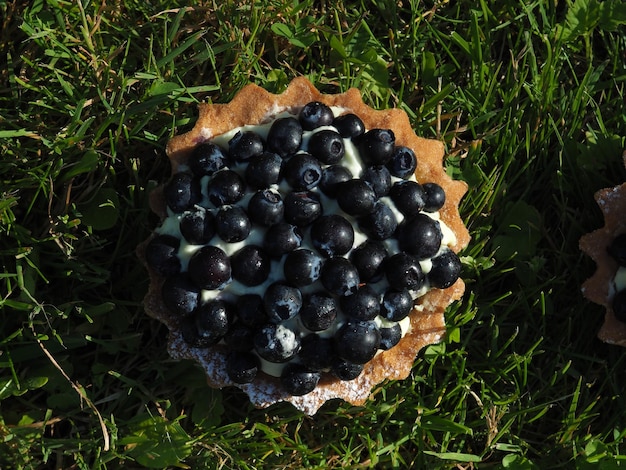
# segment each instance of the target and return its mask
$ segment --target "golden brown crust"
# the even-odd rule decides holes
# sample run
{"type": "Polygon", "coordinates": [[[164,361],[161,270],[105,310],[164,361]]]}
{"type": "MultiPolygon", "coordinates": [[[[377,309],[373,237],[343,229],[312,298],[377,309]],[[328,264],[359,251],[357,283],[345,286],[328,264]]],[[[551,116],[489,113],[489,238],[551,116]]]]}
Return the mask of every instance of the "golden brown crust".
{"type": "MultiPolygon", "coordinates": [[[[377,111],[365,105],[358,90],[352,89],[342,94],[331,95],[321,94],[306,78],[295,78],[283,94],[274,95],[255,85],[248,85],[228,104],[200,105],[200,114],[197,123],[190,132],[172,138],[167,146],[167,153],[172,163],[172,172],[176,171],[179,164],[184,163],[193,148],[199,143],[239,126],[260,124],[282,111],[300,108],[310,101],[320,101],[330,106],[338,106],[357,114],[368,128],[391,128],[396,136],[396,144],[413,148],[418,159],[416,177],[418,181],[439,183],[446,192],[446,203],[440,211],[441,219],[456,234],[456,242],[451,248],[457,252],[469,244],[469,234],[459,215],[458,204],[468,188],[464,182],[452,180],[443,169],[444,148],[441,142],[417,137],[405,112],[395,109],[377,111]]],[[[463,296],[464,284],[460,278],[454,285],[444,290],[434,289],[418,299],[416,307],[411,314],[411,329],[398,345],[377,355],[366,367],[364,372],[354,381],[341,381],[323,377],[315,390],[304,396],[290,396],[281,391],[275,378],[262,374],[251,384],[235,385],[248,393],[253,404],[259,407],[265,407],[279,401],[289,401],[306,414],[314,414],[325,401],[334,398],[340,398],[356,405],[364,403],[374,386],[386,379],[403,379],[408,376],[417,352],[426,345],[439,342],[445,333],[444,312],[448,305],[463,296]]],[[[174,358],[189,358],[198,361],[206,371],[209,384],[215,387],[232,385],[225,371],[224,351],[217,347],[203,350],[188,347],[182,339],[176,325],[159,299],[161,278],[149,268],[151,283],[145,302],[146,312],[170,327],[169,350],[174,358]]],[[[163,218],[166,213],[161,191],[156,190],[152,195],[151,208],[163,218]]],[[[138,250],[141,259],[145,243],[138,250]]]]}
{"type": "Polygon", "coordinates": [[[597,192],[594,197],[604,216],[604,223],[603,227],[581,237],[579,244],[581,250],[593,259],[597,266],[594,274],[583,283],[582,290],[584,296],[593,302],[606,307],[604,322],[598,334],[599,338],[606,343],[626,346],[626,324],[616,319],[611,306],[612,294],[611,284],[618,267],[617,262],[608,254],[607,249],[615,237],[620,234],[626,232],[626,220],[623,216],[626,212],[626,183],[619,186],[603,189],[597,192]]]}

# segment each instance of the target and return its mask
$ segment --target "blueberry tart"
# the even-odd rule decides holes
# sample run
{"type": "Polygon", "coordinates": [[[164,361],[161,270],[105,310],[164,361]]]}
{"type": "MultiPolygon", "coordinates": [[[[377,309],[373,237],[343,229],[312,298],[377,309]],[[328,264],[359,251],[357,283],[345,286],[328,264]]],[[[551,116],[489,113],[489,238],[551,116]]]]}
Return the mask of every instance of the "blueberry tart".
{"type": "Polygon", "coordinates": [[[167,145],[173,176],[151,194],[151,208],[160,218],[160,224],[137,250],[150,275],[150,287],[144,302],[147,313],[168,326],[170,356],[195,360],[202,366],[212,387],[237,386],[246,392],[255,406],[262,407],[286,400],[307,414],[314,414],[328,399],[339,398],[356,405],[364,403],[374,386],[387,379],[406,379],[419,349],[440,340],[445,333],[444,309],[464,293],[459,252],[470,240],[458,212],[458,203],[468,188],[464,182],[454,181],[443,171],[443,144],[416,136],[405,113],[396,109],[378,111],[366,106],[356,88],[341,94],[322,94],[305,78],[295,78],[282,94],[275,95],[249,84],[228,104],[200,105],[198,121],[190,132],[174,137],[167,145]]]}

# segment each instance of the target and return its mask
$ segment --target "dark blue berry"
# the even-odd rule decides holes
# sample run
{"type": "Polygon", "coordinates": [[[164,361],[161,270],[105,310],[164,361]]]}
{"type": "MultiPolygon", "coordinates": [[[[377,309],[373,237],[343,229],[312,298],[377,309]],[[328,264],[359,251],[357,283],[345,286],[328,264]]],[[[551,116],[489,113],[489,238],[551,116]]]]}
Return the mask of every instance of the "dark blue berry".
{"type": "Polygon", "coordinates": [[[203,245],[208,243],[213,237],[216,231],[215,224],[215,217],[211,212],[203,208],[199,208],[198,210],[186,212],[184,214],[180,221],[179,228],[182,235],[189,244],[196,245],[203,245]]]}
{"type": "Polygon", "coordinates": [[[300,147],[302,140],[302,126],[296,118],[290,117],[275,120],[270,129],[268,134],[267,141],[268,149],[284,158],[297,152],[300,147]]]}
{"type": "Polygon", "coordinates": [[[334,198],[337,194],[337,184],[351,180],[353,176],[349,169],[341,165],[331,165],[323,169],[322,173],[322,177],[319,183],[318,187],[326,196],[334,198]]]}
{"type": "Polygon", "coordinates": [[[425,277],[422,271],[419,263],[414,257],[409,254],[404,252],[400,252],[388,258],[385,262],[384,268],[387,279],[391,287],[395,289],[403,289],[416,290],[423,286],[425,281],[425,277]]]}
{"type": "Polygon", "coordinates": [[[303,236],[298,227],[288,223],[281,222],[270,227],[265,234],[263,247],[270,256],[277,258],[300,247],[302,242],[303,236]]]}
{"type": "Polygon", "coordinates": [[[364,215],[372,211],[375,203],[377,199],[374,190],[364,181],[360,179],[354,179],[337,184],[337,201],[341,209],[348,214],[353,215],[364,215]]]}
{"type": "Polygon", "coordinates": [[[274,363],[283,363],[288,361],[294,357],[300,350],[300,339],[297,333],[283,325],[270,323],[263,326],[255,333],[253,340],[255,350],[262,358],[274,363]]]}
{"type": "Polygon", "coordinates": [[[231,256],[231,261],[232,277],[236,280],[247,286],[254,286],[262,284],[268,278],[271,267],[271,261],[269,256],[261,247],[254,245],[246,245],[240,249],[231,256]]]}
{"type": "Polygon", "coordinates": [[[204,142],[194,148],[187,162],[193,173],[199,176],[211,175],[223,168],[228,167],[230,163],[228,157],[220,147],[210,142],[204,142]]]}
{"type": "Polygon", "coordinates": [[[283,175],[288,184],[296,191],[308,190],[317,186],[321,179],[322,175],[322,171],[319,160],[307,153],[298,153],[286,160],[283,166],[283,175]]]}
{"type": "Polygon", "coordinates": [[[246,162],[256,155],[260,155],[264,150],[264,144],[262,138],[256,133],[252,131],[238,131],[229,142],[229,153],[230,157],[239,162],[246,162]]]}
{"type": "Polygon", "coordinates": [[[343,381],[348,381],[356,379],[362,372],[364,368],[363,364],[357,364],[341,358],[335,357],[332,361],[331,372],[333,375],[343,381]]]}
{"type": "Polygon", "coordinates": [[[243,324],[251,328],[257,328],[267,323],[268,319],[263,306],[263,300],[261,296],[257,294],[243,294],[237,297],[235,308],[237,316],[243,324]]]}
{"type": "Polygon", "coordinates": [[[617,320],[621,322],[626,323],[626,289],[622,289],[624,290],[619,291],[614,295],[611,306],[614,314],[617,320]]]}
{"type": "Polygon", "coordinates": [[[414,302],[410,293],[407,289],[392,289],[385,291],[381,305],[380,315],[390,321],[400,321],[407,317],[413,308],[414,302]]]}
{"type": "Polygon", "coordinates": [[[361,178],[369,184],[374,191],[377,198],[379,198],[388,195],[392,185],[391,176],[390,171],[384,166],[378,165],[376,166],[367,167],[361,174],[361,178]]]}
{"type": "Polygon", "coordinates": [[[284,212],[284,204],[279,193],[269,189],[263,189],[254,194],[250,199],[248,205],[248,215],[251,221],[263,226],[270,226],[282,221],[284,212]]]}
{"type": "Polygon", "coordinates": [[[621,266],[626,266],[626,233],[619,235],[613,239],[607,250],[610,256],[621,266]]]}
{"type": "Polygon", "coordinates": [[[176,314],[183,315],[189,315],[197,308],[199,301],[199,288],[186,276],[177,275],[166,278],[161,289],[161,297],[166,308],[176,314]]]}
{"type": "Polygon", "coordinates": [[[372,320],[377,317],[380,311],[380,301],[379,296],[375,290],[367,283],[359,288],[357,292],[340,298],[340,305],[343,312],[352,318],[358,320],[372,320]]]}
{"type": "Polygon", "coordinates": [[[305,226],[309,225],[322,215],[323,210],[319,195],[310,191],[304,191],[300,192],[296,191],[287,194],[285,198],[285,208],[284,217],[286,222],[298,226],[305,226]]]}
{"type": "Polygon", "coordinates": [[[294,396],[300,396],[305,395],[313,391],[316,387],[321,377],[320,372],[313,371],[306,367],[305,365],[296,363],[289,363],[284,369],[281,375],[280,381],[283,388],[286,392],[294,396]]]}
{"type": "Polygon", "coordinates": [[[271,322],[278,323],[295,317],[299,312],[302,306],[303,301],[301,292],[298,288],[279,282],[275,282],[268,287],[263,297],[263,303],[266,314],[271,322]]]}
{"type": "Polygon", "coordinates": [[[400,325],[397,323],[392,326],[388,327],[380,327],[380,334],[381,338],[380,340],[379,349],[384,350],[388,350],[398,344],[402,337],[402,331],[400,325]]]}
{"type": "Polygon", "coordinates": [[[347,138],[355,138],[361,136],[365,131],[365,127],[363,121],[355,114],[350,113],[339,116],[335,118],[332,125],[336,128],[342,137],[347,138]]]}
{"type": "Polygon", "coordinates": [[[375,323],[370,321],[348,321],[338,330],[334,337],[334,344],[337,355],[342,358],[353,363],[360,364],[364,364],[371,360],[375,355],[379,347],[381,335],[379,330],[375,323]]]}
{"type": "Polygon", "coordinates": [[[189,261],[188,272],[191,279],[199,288],[212,290],[221,289],[231,280],[231,267],[230,260],[226,253],[218,247],[208,245],[201,248],[192,255],[189,261]]]}
{"type": "Polygon", "coordinates": [[[372,129],[361,136],[358,140],[358,145],[361,158],[366,166],[377,165],[385,165],[391,159],[395,145],[395,135],[390,129],[372,129]]]}
{"type": "Polygon", "coordinates": [[[322,371],[331,367],[333,356],[333,346],[331,338],[323,338],[316,334],[310,334],[302,338],[301,343],[301,348],[298,354],[299,361],[309,369],[315,371],[322,371]]]}
{"type": "Polygon", "coordinates": [[[233,243],[241,241],[247,238],[251,229],[251,224],[245,210],[239,206],[224,206],[216,213],[216,231],[218,236],[223,240],[229,243],[233,243]]]}
{"type": "Polygon", "coordinates": [[[425,193],[423,187],[419,184],[413,181],[400,181],[393,184],[389,194],[395,206],[400,212],[406,216],[410,216],[418,213],[425,207],[425,193]]]}
{"type": "Polygon", "coordinates": [[[231,170],[226,169],[216,172],[207,185],[207,192],[209,200],[215,207],[219,207],[223,205],[233,204],[242,199],[245,193],[245,183],[238,173],[231,170]]]}
{"type": "Polygon", "coordinates": [[[184,172],[180,172],[172,175],[168,181],[164,186],[163,190],[166,203],[169,208],[175,213],[181,213],[192,208],[196,204],[200,202],[202,197],[199,179],[190,173],[184,172]]]}
{"type": "Polygon", "coordinates": [[[179,273],[181,269],[181,265],[180,260],[177,255],[180,242],[178,238],[170,235],[157,235],[148,242],[145,251],[145,258],[148,265],[158,273],[165,276],[173,275],[179,273]]]}
{"type": "Polygon", "coordinates": [[[253,346],[254,329],[246,325],[240,321],[233,323],[223,339],[228,349],[235,351],[240,351],[242,352],[251,350],[253,346]]]}
{"type": "Polygon", "coordinates": [[[361,229],[369,238],[377,240],[384,240],[393,236],[396,230],[398,223],[395,215],[391,208],[388,205],[381,201],[377,201],[374,206],[373,210],[368,214],[358,218],[358,224],[361,229]]]}
{"type": "Polygon", "coordinates": [[[327,294],[322,292],[312,294],[306,298],[300,311],[300,319],[305,327],[312,331],[320,331],[328,329],[334,322],[337,316],[337,304],[334,298],[327,294]]]}
{"type": "Polygon", "coordinates": [[[348,259],[339,256],[328,259],[323,266],[320,278],[323,286],[331,293],[340,296],[345,296],[356,292],[359,284],[359,275],[357,270],[348,259]]]}
{"type": "Polygon", "coordinates": [[[316,281],[319,277],[323,263],[323,259],[316,253],[307,249],[297,249],[287,254],[284,263],[284,278],[291,284],[298,286],[304,286],[309,285],[316,281]]]}
{"type": "Polygon", "coordinates": [[[196,347],[207,347],[217,343],[228,331],[230,327],[231,315],[230,309],[233,308],[225,302],[216,299],[200,305],[194,313],[194,317],[196,340],[193,345],[196,347]]]}
{"type": "Polygon", "coordinates": [[[440,249],[442,238],[442,233],[438,222],[425,214],[421,213],[406,219],[398,226],[397,233],[397,237],[400,250],[407,252],[421,260],[433,257],[440,249]]]}
{"type": "Polygon", "coordinates": [[[453,285],[459,277],[462,265],[460,260],[457,254],[447,248],[446,250],[432,259],[432,267],[427,276],[429,282],[431,286],[441,289],[447,288],[453,285]]]}
{"type": "Polygon", "coordinates": [[[234,383],[242,384],[252,382],[256,377],[261,368],[259,357],[252,353],[248,352],[231,351],[228,355],[226,361],[226,371],[229,377],[234,383]]]}
{"type": "Polygon", "coordinates": [[[387,163],[387,167],[393,176],[404,179],[410,178],[415,172],[417,165],[417,159],[415,154],[412,149],[402,146],[398,146],[394,148],[391,158],[387,163]]]}
{"type": "Polygon", "coordinates": [[[344,143],[342,137],[336,132],[328,129],[324,129],[314,133],[310,136],[307,149],[311,154],[321,162],[325,164],[337,164],[343,157],[345,152],[344,143]]]}
{"type": "Polygon", "coordinates": [[[435,212],[442,208],[445,203],[446,196],[444,191],[442,187],[435,183],[425,183],[423,186],[425,194],[425,200],[424,211],[429,212],[435,212]]]}
{"type": "Polygon", "coordinates": [[[313,245],[323,256],[330,257],[344,254],[352,249],[354,238],[354,229],[348,220],[341,216],[336,214],[322,216],[315,221],[311,226],[310,234],[313,245]]]}
{"type": "Polygon", "coordinates": [[[383,264],[388,255],[387,249],[383,243],[378,241],[367,240],[353,250],[350,254],[350,260],[358,271],[361,282],[375,282],[382,277],[382,270],[383,264]]]}
{"type": "Polygon", "coordinates": [[[315,101],[307,104],[302,108],[299,115],[299,119],[303,129],[309,131],[322,126],[327,126],[332,124],[334,117],[332,110],[326,104],[315,101]]]}
{"type": "Polygon", "coordinates": [[[249,186],[258,189],[268,188],[271,184],[277,184],[280,180],[283,160],[278,154],[270,152],[264,152],[261,154],[251,158],[245,170],[245,180],[249,186]]]}

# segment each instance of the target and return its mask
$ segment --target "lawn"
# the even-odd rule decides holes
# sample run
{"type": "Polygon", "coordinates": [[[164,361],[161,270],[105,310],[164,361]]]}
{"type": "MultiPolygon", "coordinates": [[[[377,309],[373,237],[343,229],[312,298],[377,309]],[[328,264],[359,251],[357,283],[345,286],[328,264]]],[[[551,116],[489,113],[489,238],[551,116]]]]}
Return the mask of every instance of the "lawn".
{"type": "Polygon", "coordinates": [[[595,271],[594,263],[577,249],[580,236],[602,225],[602,216],[593,198],[594,191],[626,182],[622,153],[626,147],[626,6],[621,0],[499,1],[288,1],[197,2],[195,7],[172,1],[0,0],[0,163],[0,339],[0,467],[9,469],[218,468],[626,468],[625,350],[596,339],[604,311],[582,297],[579,285],[595,271]],[[142,302],[149,280],[134,251],[159,222],[148,207],[148,194],[171,174],[164,147],[169,138],[193,127],[199,102],[227,102],[248,82],[278,93],[300,74],[331,94],[357,87],[370,107],[405,109],[417,134],[444,142],[447,173],[470,184],[459,209],[473,239],[462,255],[466,295],[446,311],[448,331],[443,342],[420,351],[408,380],[381,384],[362,408],[330,401],[312,418],[284,403],[258,411],[238,389],[210,390],[196,365],[167,358],[167,329],[144,313],[142,302]]]}

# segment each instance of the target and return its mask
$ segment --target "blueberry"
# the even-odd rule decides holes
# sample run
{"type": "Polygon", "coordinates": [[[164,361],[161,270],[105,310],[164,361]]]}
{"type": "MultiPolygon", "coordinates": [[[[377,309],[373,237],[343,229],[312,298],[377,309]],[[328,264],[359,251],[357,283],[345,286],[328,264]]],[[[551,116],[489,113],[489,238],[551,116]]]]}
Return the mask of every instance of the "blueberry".
{"type": "Polygon", "coordinates": [[[260,155],[264,150],[264,144],[262,138],[256,133],[252,131],[238,131],[231,139],[228,143],[229,145],[229,156],[239,162],[246,162],[256,155],[260,155]]]}
{"type": "Polygon", "coordinates": [[[233,204],[242,199],[245,193],[245,183],[238,173],[231,170],[221,170],[214,174],[212,179],[207,183],[207,192],[209,200],[215,207],[219,207],[223,205],[233,204]]]}
{"type": "Polygon", "coordinates": [[[256,377],[261,368],[260,360],[255,354],[248,352],[231,351],[228,355],[226,361],[226,371],[229,377],[234,383],[242,384],[252,382],[256,377]]]}
{"type": "Polygon", "coordinates": [[[418,259],[421,260],[433,257],[440,249],[442,238],[442,233],[438,222],[425,214],[420,213],[410,218],[405,220],[398,226],[397,235],[400,250],[405,251],[413,255],[418,259]]]}
{"type": "Polygon", "coordinates": [[[378,349],[380,342],[381,335],[379,330],[375,323],[370,321],[348,321],[338,330],[334,337],[334,344],[337,355],[342,358],[353,363],[360,364],[364,364],[371,360],[375,355],[378,349]]]}
{"type": "Polygon", "coordinates": [[[362,161],[368,166],[375,165],[385,165],[391,159],[395,144],[395,135],[390,129],[372,129],[361,136],[358,140],[358,145],[362,161]]]}
{"type": "Polygon", "coordinates": [[[283,175],[288,184],[296,191],[308,190],[317,186],[321,179],[322,175],[322,171],[319,160],[307,153],[298,153],[286,160],[283,166],[283,175]]]}
{"type": "Polygon", "coordinates": [[[239,206],[223,206],[218,212],[216,216],[216,232],[219,237],[226,242],[233,243],[241,241],[247,238],[250,233],[251,227],[250,221],[244,209],[239,206]]]}
{"type": "Polygon", "coordinates": [[[332,124],[338,131],[342,137],[347,138],[355,138],[361,136],[365,131],[365,127],[363,122],[357,115],[350,113],[336,117],[332,124]]]}
{"type": "Polygon", "coordinates": [[[414,215],[421,211],[425,205],[425,193],[423,187],[419,184],[413,181],[401,181],[395,183],[390,190],[390,196],[395,206],[400,212],[406,216],[414,215]]]}
{"type": "Polygon", "coordinates": [[[184,172],[179,172],[172,175],[168,181],[164,186],[163,191],[167,206],[175,213],[181,213],[191,208],[201,200],[201,192],[199,179],[195,177],[190,173],[184,172]]]}
{"type": "Polygon", "coordinates": [[[233,324],[223,338],[224,342],[228,349],[235,351],[240,351],[242,352],[251,350],[253,346],[254,329],[246,325],[240,321],[238,321],[233,324]]]}
{"type": "Polygon", "coordinates": [[[325,129],[314,133],[310,136],[308,144],[308,151],[321,162],[325,164],[336,164],[342,159],[345,153],[344,143],[342,138],[336,131],[325,129]]]}
{"type": "Polygon", "coordinates": [[[303,237],[299,228],[288,223],[281,222],[270,227],[265,234],[263,247],[270,256],[277,258],[300,247],[302,242],[303,237]]]}
{"type": "Polygon", "coordinates": [[[402,331],[400,325],[396,322],[393,326],[387,327],[380,327],[380,334],[381,338],[380,340],[379,349],[384,350],[388,350],[398,344],[402,337],[402,331]]]}
{"type": "Polygon", "coordinates": [[[275,282],[268,287],[263,297],[263,303],[266,314],[271,322],[278,323],[295,317],[299,312],[302,306],[302,295],[299,289],[295,287],[279,282],[275,282]]]}
{"type": "Polygon", "coordinates": [[[337,201],[341,209],[345,212],[351,215],[364,215],[372,211],[377,198],[373,189],[364,181],[360,179],[354,179],[337,184],[337,201]]]}
{"type": "Polygon", "coordinates": [[[246,245],[233,254],[231,258],[232,277],[236,280],[247,286],[256,286],[262,284],[268,277],[270,272],[271,264],[270,258],[261,247],[254,245],[246,245]]]}
{"type": "Polygon", "coordinates": [[[377,198],[383,197],[388,195],[392,185],[391,175],[388,169],[384,166],[380,165],[368,167],[361,173],[361,178],[369,184],[374,191],[377,198]]]}
{"type": "Polygon", "coordinates": [[[189,244],[196,245],[203,245],[208,243],[214,235],[216,230],[215,225],[215,217],[211,212],[203,208],[199,208],[198,210],[186,212],[183,215],[180,221],[179,228],[182,235],[189,244]]]}
{"type": "Polygon", "coordinates": [[[362,372],[364,368],[363,364],[357,364],[341,358],[335,357],[337,358],[333,358],[331,369],[331,373],[336,377],[343,381],[348,381],[356,379],[362,372]]]}
{"type": "Polygon", "coordinates": [[[323,262],[322,258],[313,251],[306,249],[297,249],[287,254],[284,263],[284,275],[286,280],[291,284],[298,286],[304,286],[309,285],[316,281],[319,277],[323,262]]]}
{"type": "Polygon", "coordinates": [[[423,186],[425,194],[425,205],[423,210],[427,212],[435,212],[442,208],[445,203],[446,196],[444,191],[442,187],[435,183],[425,183],[423,186]]]}
{"type": "Polygon", "coordinates": [[[327,260],[324,264],[320,276],[322,284],[330,293],[341,296],[349,295],[357,291],[359,283],[359,275],[357,270],[347,258],[339,257],[334,257],[327,260]]]}
{"type": "Polygon", "coordinates": [[[226,253],[218,247],[208,245],[201,248],[194,253],[189,260],[188,272],[191,279],[199,288],[213,290],[223,288],[231,279],[231,265],[230,260],[226,253]]]}
{"type": "Polygon", "coordinates": [[[612,301],[612,309],[615,316],[620,322],[626,323],[626,289],[623,289],[615,294],[612,301]]]}
{"type": "Polygon", "coordinates": [[[377,317],[380,311],[380,301],[379,296],[375,290],[368,283],[359,288],[356,292],[351,295],[345,296],[340,298],[340,305],[343,312],[347,315],[356,320],[372,320],[377,317]]]}
{"type": "Polygon", "coordinates": [[[237,316],[242,323],[247,326],[253,328],[257,328],[268,322],[268,319],[263,306],[263,300],[261,296],[257,294],[244,294],[237,297],[235,308],[237,316]]]}
{"type": "Polygon", "coordinates": [[[263,226],[270,226],[282,221],[284,212],[284,203],[279,193],[269,189],[264,189],[255,193],[249,200],[247,213],[251,221],[263,226]]]}
{"type": "Polygon", "coordinates": [[[302,126],[296,118],[290,117],[276,119],[269,130],[267,140],[268,148],[283,158],[295,153],[300,147],[302,140],[302,126]]]}
{"type": "Polygon", "coordinates": [[[369,238],[377,240],[384,240],[393,236],[396,230],[398,223],[395,215],[391,208],[388,205],[381,201],[377,201],[374,206],[373,211],[368,214],[358,218],[358,224],[361,229],[369,238]]]}
{"type": "Polygon", "coordinates": [[[300,311],[300,319],[305,327],[312,331],[320,331],[328,329],[334,322],[337,316],[337,305],[335,299],[331,296],[322,292],[312,294],[306,298],[300,311]]]}
{"type": "Polygon", "coordinates": [[[303,396],[313,391],[317,385],[321,377],[321,373],[311,370],[302,364],[290,363],[284,368],[280,379],[283,389],[288,393],[294,396],[303,396]]]}
{"type": "Polygon", "coordinates": [[[233,308],[223,301],[215,299],[200,305],[193,315],[195,328],[195,341],[190,341],[194,347],[207,347],[216,344],[228,331],[230,326],[231,314],[230,309],[233,308]]]}
{"type": "Polygon", "coordinates": [[[230,163],[228,157],[220,147],[210,142],[204,142],[194,148],[187,162],[193,173],[199,176],[211,175],[223,168],[228,167],[230,163]]]}
{"type": "Polygon", "coordinates": [[[382,270],[383,264],[388,255],[387,249],[383,243],[378,241],[367,240],[353,250],[350,254],[350,260],[358,271],[361,282],[374,282],[380,279],[382,275],[382,270]]]}
{"type": "Polygon", "coordinates": [[[399,178],[406,179],[411,177],[415,171],[417,166],[417,159],[415,154],[412,149],[402,146],[398,146],[394,148],[391,158],[387,163],[387,167],[392,175],[399,178]]]}
{"type": "Polygon", "coordinates": [[[249,186],[258,189],[268,188],[271,184],[277,184],[280,180],[283,161],[278,154],[270,152],[263,152],[262,154],[255,156],[250,159],[245,171],[245,180],[249,186]]]}
{"type": "Polygon", "coordinates": [[[460,260],[457,254],[447,248],[439,255],[432,259],[432,267],[427,276],[429,282],[431,286],[441,289],[447,288],[453,285],[459,277],[462,265],[460,260]]]}
{"type": "Polygon", "coordinates": [[[180,243],[179,239],[173,236],[160,234],[153,237],[146,246],[145,253],[145,258],[148,265],[159,274],[166,276],[173,275],[179,273],[181,269],[181,264],[177,254],[180,243]]]}
{"type": "Polygon", "coordinates": [[[335,198],[337,194],[337,184],[351,180],[353,176],[349,169],[341,165],[331,165],[323,169],[322,173],[322,177],[319,183],[318,187],[326,196],[335,198]]]}
{"type": "Polygon", "coordinates": [[[414,302],[410,293],[407,289],[400,289],[398,290],[393,288],[386,291],[383,297],[383,302],[382,300],[380,315],[390,321],[400,321],[407,317],[413,308],[414,302]]]}
{"type": "Polygon", "coordinates": [[[271,323],[265,325],[256,332],[253,339],[254,349],[262,358],[274,363],[283,363],[288,361],[294,357],[300,350],[300,338],[294,331],[281,324],[275,324],[271,323]]]}
{"type": "Polygon", "coordinates": [[[386,259],[384,267],[386,276],[391,287],[397,289],[403,289],[416,290],[423,286],[425,278],[419,263],[414,257],[409,254],[404,252],[400,252],[386,259]]]}
{"type": "Polygon", "coordinates": [[[199,288],[188,277],[179,275],[166,278],[161,289],[161,297],[166,308],[176,314],[183,315],[189,315],[197,308],[199,300],[199,288]]]}
{"type": "Polygon", "coordinates": [[[312,130],[318,127],[331,125],[333,121],[334,117],[332,110],[326,105],[317,101],[307,103],[301,110],[299,116],[299,120],[304,130],[312,130]]]}
{"type": "Polygon", "coordinates": [[[626,233],[619,235],[613,239],[607,250],[610,256],[621,266],[626,266],[626,233]]]}
{"type": "Polygon", "coordinates": [[[284,215],[285,221],[291,224],[299,226],[305,226],[309,225],[321,215],[323,210],[319,195],[310,191],[305,191],[299,192],[297,191],[288,193],[285,198],[285,210],[284,215]]]}
{"type": "Polygon", "coordinates": [[[301,348],[298,357],[301,363],[311,370],[316,371],[321,371],[331,367],[333,356],[333,346],[331,338],[323,338],[316,334],[310,334],[302,338],[301,343],[301,348]]]}
{"type": "Polygon", "coordinates": [[[335,214],[322,216],[314,221],[311,227],[310,233],[313,246],[325,257],[330,257],[344,254],[351,250],[354,242],[354,230],[350,222],[342,216],[335,214]]]}

